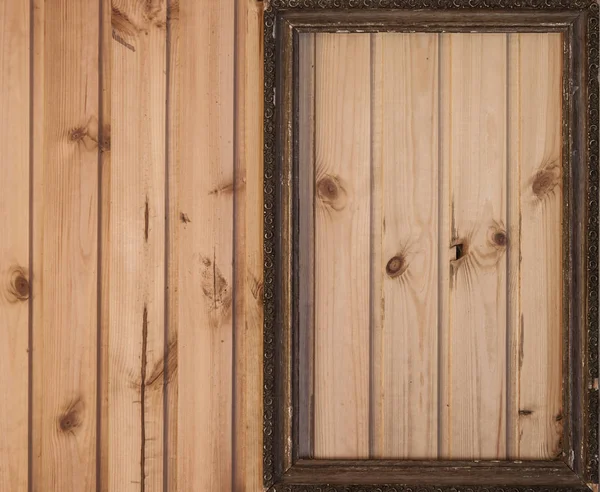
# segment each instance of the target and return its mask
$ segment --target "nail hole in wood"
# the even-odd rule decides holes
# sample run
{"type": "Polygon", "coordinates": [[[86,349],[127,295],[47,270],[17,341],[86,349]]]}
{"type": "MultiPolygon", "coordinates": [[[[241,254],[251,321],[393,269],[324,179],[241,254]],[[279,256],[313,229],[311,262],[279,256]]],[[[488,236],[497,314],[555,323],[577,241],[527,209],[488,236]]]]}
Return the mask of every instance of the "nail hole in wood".
{"type": "Polygon", "coordinates": [[[461,243],[454,245],[456,252],[455,259],[458,260],[463,257],[465,253],[464,249],[465,249],[463,244],[461,243]]]}

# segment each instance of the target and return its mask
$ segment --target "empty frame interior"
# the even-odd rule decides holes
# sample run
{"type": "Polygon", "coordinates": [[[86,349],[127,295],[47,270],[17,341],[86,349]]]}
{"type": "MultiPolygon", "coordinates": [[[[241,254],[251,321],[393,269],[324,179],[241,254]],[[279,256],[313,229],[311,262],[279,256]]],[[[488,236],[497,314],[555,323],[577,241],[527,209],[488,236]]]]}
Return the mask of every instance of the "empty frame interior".
{"type": "Polygon", "coordinates": [[[299,455],[320,458],[483,459],[553,459],[559,454],[562,429],[562,202],[562,35],[558,33],[301,33],[298,45],[298,158],[299,364],[299,455]]]}

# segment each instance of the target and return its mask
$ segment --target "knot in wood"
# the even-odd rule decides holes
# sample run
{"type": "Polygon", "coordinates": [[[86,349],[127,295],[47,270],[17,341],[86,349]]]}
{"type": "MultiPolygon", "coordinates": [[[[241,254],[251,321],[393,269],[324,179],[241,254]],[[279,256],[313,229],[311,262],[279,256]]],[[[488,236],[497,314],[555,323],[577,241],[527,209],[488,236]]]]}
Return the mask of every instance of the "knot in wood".
{"type": "Polygon", "coordinates": [[[505,232],[503,231],[498,231],[493,234],[493,242],[497,245],[502,247],[506,246],[507,242],[507,237],[505,232]]]}
{"type": "Polygon", "coordinates": [[[406,263],[405,259],[403,255],[396,255],[389,260],[386,266],[386,272],[389,277],[394,278],[400,275],[405,271],[406,267],[406,263]]]}
{"type": "Polygon", "coordinates": [[[21,267],[12,267],[10,274],[10,278],[8,288],[8,299],[10,302],[25,301],[29,299],[30,295],[30,285],[25,270],[21,267]]]}
{"type": "Polygon", "coordinates": [[[347,201],[346,196],[346,191],[338,178],[330,175],[326,175],[318,181],[316,188],[317,188],[317,193],[322,202],[332,208],[333,210],[340,211],[344,209],[347,201]]]}
{"type": "Polygon", "coordinates": [[[540,198],[545,195],[552,191],[554,187],[558,184],[558,180],[559,176],[555,167],[550,167],[541,170],[537,172],[532,182],[532,190],[535,195],[540,198]]]}
{"type": "Polygon", "coordinates": [[[72,432],[76,429],[81,426],[83,421],[82,417],[83,405],[80,399],[77,399],[69,404],[69,405],[60,416],[58,420],[58,424],[61,431],[67,433],[72,432]]]}
{"type": "Polygon", "coordinates": [[[88,133],[86,128],[82,126],[79,126],[74,128],[70,130],[69,135],[69,139],[74,142],[80,141],[86,137],[88,133]]]}
{"type": "Polygon", "coordinates": [[[319,181],[318,186],[318,192],[321,197],[330,201],[333,201],[337,199],[339,194],[338,185],[335,179],[331,176],[327,176],[319,181]]]}

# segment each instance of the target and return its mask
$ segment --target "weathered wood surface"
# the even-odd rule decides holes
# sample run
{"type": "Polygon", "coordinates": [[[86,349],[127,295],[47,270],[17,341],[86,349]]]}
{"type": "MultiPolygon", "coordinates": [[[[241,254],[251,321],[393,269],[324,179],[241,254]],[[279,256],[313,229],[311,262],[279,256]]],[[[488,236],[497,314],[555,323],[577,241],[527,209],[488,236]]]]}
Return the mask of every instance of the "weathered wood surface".
{"type": "Polygon", "coordinates": [[[450,177],[449,203],[444,203],[441,207],[450,207],[450,245],[440,245],[454,249],[454,259],[450,261],[450,283],[439,288],[450,288],[450,301],[447,317],[441,322],[446,335],[439,349],[447,354],[447,364],[439,369],[447,374],[442,393],[441,412],[447,413],[446,427],[442,429],[440,457],[456,459],[500,459],[506,456],[506,215],[507,82],[506,49],[507,34],[450,34],[441,37],[441,57],[451,60],[441,74],[441,83],[450,87],[445,94],[450,102],[442,102],[449,113],[441,130],[446,146],[442,152],[444,170],[450,177]]]}
{"type": "Polygon", "coordinates": [[[32,404],[32,486],[34,491],[59,490],[75,490],[89,492],[96,490],[98,305],[99,155],[102,150],[99,76],[99,2],[94,0],[45,2],[34,1],[33,110],[33,188],[31,194],[33,220],[32,237],[32,353],[33,371],[32,404]]]}
{"type": "Polygon", "coordinates": [[[371,198],[369,161],[371,149],[370,139],[371,61],[370,34],[318,34],[315,39],[315,192],[314,231],[315,240],[314,281],[315,317],[314,326],[315,342],[314,367],[315,457],[367,457],[369,453],[369,352],[370,226],[371,198]]]}
{"type": "Polygon", "coordinates": [[[29,60],[30,40],[30,13],[28,3],[2,0],[0,4],[0,41],[0,122],[0,156],[0,229],[2,236],[0,247],[0,388],[4,396],[0,399],[0,459],[0,490],[28,490],[28,413],[29,403],[28,390],[29,382],[28,363],[29,339],[30,259],[30,206],[29,197],[30,175],[30,97],[29,90],[30,68],[29,60]]]}
{"type": "Polygon", "coordinates": [[[513,390],[511,450],[514,456],[524,459],[551,459],[559,455],[563,423],[561,365],[562,343],[562,269],[563,255],[561,238],[562,228],[562,137],[561,132],[562,38],[560,34],[520,34],[509,36],[511,76],[509,93],[511,122],[510,175],[519,177],[511,192],[509,205],[515,212],[510,231],[518,241],[519,261],[515,259],[512,283],[515,302],[510,305],[512,343],[511,350],[519,356],[513,359],[510,386],[513,390]]]}
{"type": "Polygon", "coordinates": [[[163,403],[165,291],[165,163],[166,31],[166,1],[160,1],[146,7],[136,0],[121,0],[112,2],[111,87],[111,134],[120,136],[111,140],[110,182],[106,183],[108,204],[104,207],[110,218],[107,229],[102,231],[108,238],[102,252],[103,280],[107,283],[108,309],[102,316],[107,334],[107,384],[109,412],[107,416],[108,440],[108,468],[106,477],[111,491],[160,491],[163,486],[163,403]]]}
{"type": "MultiPolygon", "coordinates": [[[[0,279],[0,387],[12,397],[0,402],[0,490],[85,491],[224,490],[255,492],[262,488],[262,5],[254,0],[174,0],[32,1],[0,0],[0,151],[0,279]]],[[[306,171],[307,235],[301,263],[315,283],[304,286],[306,353],[314,355],[314,373],[305,379],[306,403],[303,424],[310,434],[302,453],[324,457],[499,457],[549,459],[556,455],[562,420],[560,375],[561,175],[560,95],[562,48],[560,35],[330,34],[310,36],[300,44],[308,78],[305,127],[306,171]],[[456,240],[469,237],[455,262],[456,240]]]]}
{"type": "Polygon", "coordinates": [[[373,36],[373,136],[372,167],[376,176],[371,185],[374,195],[372,209],[380,221],[372,224],[372,245],[380,253],[373,256],[372,273],[373,283],[380,287],[372,293],[373,381],[372,455],[378,457],[414,458],[435,456],[437,452],[438,418],[438,261],[440,245],[438,239],[438,158],[438,80],[438,34],[378,34],[373,36]]]}
{"type": "Polygon", "coordinates": [[[262,5],[252,0],[198,2],[165,0],[44,1],[22,2],[3,0],[0,4],[0,111],[2,115],[0,189],[2,238],[0,242],[0,274],[6,289],[0,297],[0,383],[11,398],[0,403],[0,490],[120,491],[125,490],[261,490],[262,482],[262,5]]]}
{"type": "Polygon", "coordinates": [[[364,458],[366,432],[370,457],[466,459],[549,459],[557,456],[562,432],[561,289],[562,235],[561,92],[561,34],[385,34],[372,34],[368,44],[364,34],[315,34],[313,48],[307,38],[299,43],[302,77],[300,97],[300,218],[301,312],[304,363],[299,376],[304,397],[299,422],[309,437],[301,439],[302,456],[364,458]],[[346,53],[363,42],[365,51],[346,53]],[[311,171],[314,175],[314,191],[309,187],[311,171]],[[351,91],[342,104],[337,101],[351,91]]]}

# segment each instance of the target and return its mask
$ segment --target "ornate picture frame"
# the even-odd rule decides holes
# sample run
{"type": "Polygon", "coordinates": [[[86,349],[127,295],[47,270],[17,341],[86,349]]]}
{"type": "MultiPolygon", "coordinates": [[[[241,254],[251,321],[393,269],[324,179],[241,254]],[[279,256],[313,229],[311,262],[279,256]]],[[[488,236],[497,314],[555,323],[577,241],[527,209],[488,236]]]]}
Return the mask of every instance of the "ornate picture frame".
{"type": "Polygon", "coordinates": [[[271,0],[264,11],[264,401],[264,486],[271,492],[291,492],[512,491],[588,490],[598,482],[598,132],[599,119],[598,88],[599,9],[597,2],[588,0],[271,0]],[[453,32],[491,31],[514,32],[564,32],[563,109],[564,214],[563,239],[564,326],[563,381],[565,393],[563,453],[554,461],[483,461],[318,460],[298,457],[298,354],[296,329],[298,304],[296,267],[297,199],[295,162],[297,158],[297,110],[294,99],[297,89],[298,32],[333,32],[342,30],[368,32],[396,31],[453,32]]]}

